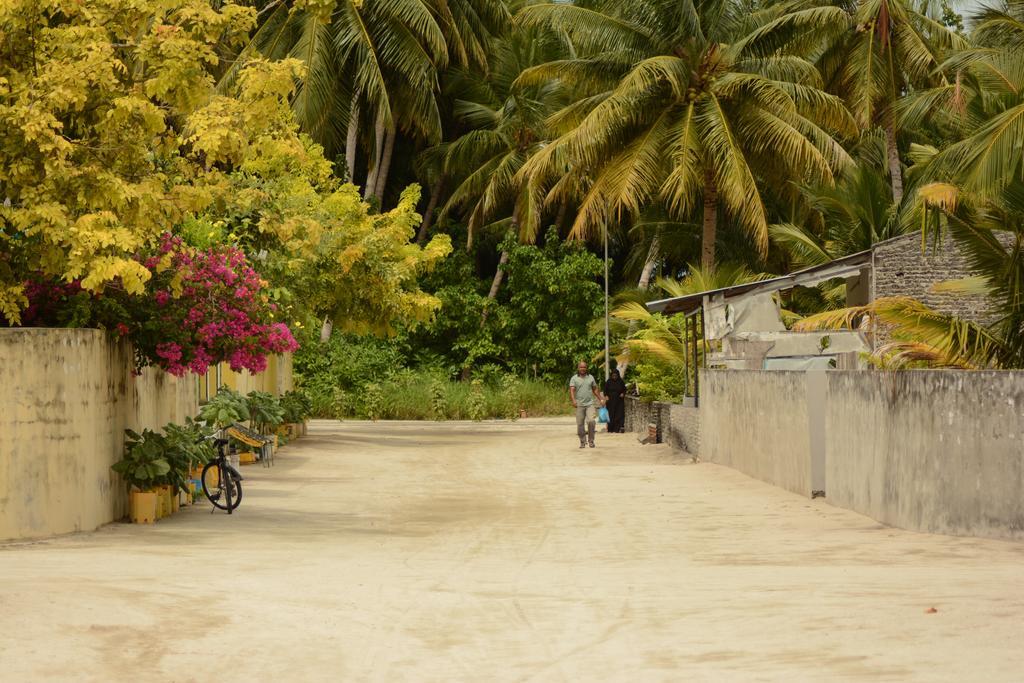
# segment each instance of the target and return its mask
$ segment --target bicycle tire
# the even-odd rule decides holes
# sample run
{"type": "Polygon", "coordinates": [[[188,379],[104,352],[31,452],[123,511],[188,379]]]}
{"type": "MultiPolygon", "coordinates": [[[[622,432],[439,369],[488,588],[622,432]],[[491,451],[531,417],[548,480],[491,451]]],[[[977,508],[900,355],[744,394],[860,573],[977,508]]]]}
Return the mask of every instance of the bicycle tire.
{"type": "Polygon", "coordinates": [[[238,507],[241,501],[242,495],[241,483],[226,469],[221,468],[216,460],[206,463],[201,476],[203,492],[214,507],[230,512],[238,507]],[[214,475],[210,473],[216,473],[216,484],[214,484],[214,475]],[[230,491],[225,485],[225,480],[230,487],[230,491]]]}

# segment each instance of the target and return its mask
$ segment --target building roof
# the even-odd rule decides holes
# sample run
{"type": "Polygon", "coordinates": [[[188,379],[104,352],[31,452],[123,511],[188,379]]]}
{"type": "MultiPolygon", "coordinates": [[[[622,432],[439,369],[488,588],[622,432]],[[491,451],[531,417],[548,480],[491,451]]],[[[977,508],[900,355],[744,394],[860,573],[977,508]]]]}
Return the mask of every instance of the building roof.
{"type": "Polygon", "coordinates": [[[700,308],[705,297],[721,296],[730,298],[751,294],[760,294],[789,289],[795,286],[812,286],[830,279],[856,275],[871,262],[872,250],[866,250],[834,260],[828,263],[810,267],[782,276],[676,297],[649,302],[645,307],[651,312],[671,314],[676,313],[690,313],[700,308]]]}

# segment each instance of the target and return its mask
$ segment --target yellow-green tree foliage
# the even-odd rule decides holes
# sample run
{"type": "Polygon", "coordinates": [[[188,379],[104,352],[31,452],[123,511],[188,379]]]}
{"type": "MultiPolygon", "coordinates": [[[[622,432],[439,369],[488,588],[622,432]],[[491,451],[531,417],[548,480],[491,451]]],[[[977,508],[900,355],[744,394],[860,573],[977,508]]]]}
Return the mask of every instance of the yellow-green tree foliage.
{"type": "Polygon", "coordinates": [[[210,198],[194,186],[198,170],[183,157],[178,125],[210,100],[217,43],[244,38],[255,18],[251,9],[228,4],[216,11],[207,0],[148,1],[126,0],[0,0],[0,199],[0,312],[15,322],[23,303],[21,280],[26,272],[39,271],[69,279],[81,278],[84,287],[97,290],[116,279],[130,292],[140,292],[150,273],[131,256],[157,235],[171,228],[186,212],[199,208],[210,198]]]}
{"type": "Polygon", "coordinates": [[[25,301],[22,291],[26,274],[42,272],[100,291],[113,283],[132,293],[140,292],[151,274],[133,256],[162,233],[189,224],[218,224],[253,233],[274,252],[267,266],[303,297],[303,304],[316,315],[359,314],[347,327],[388,328],[387,316],[416,320],[429,317],[437,302],[415,288],[415,274],[446,254],[450,247],[442,240],[422,250],[406,245],[416,215],[412,189],[391,213],[371,217],[353,189],[337,183],[321,150],[298,132],[287,102],[304,67],[298,60],[253,61],[240,68],[232,93],[217,94],[213,77],[220,67],[218,49],[245,39],[255,20],[253,8],[209,0],[0,0],[0,313],[15,325],[25,301]]]}

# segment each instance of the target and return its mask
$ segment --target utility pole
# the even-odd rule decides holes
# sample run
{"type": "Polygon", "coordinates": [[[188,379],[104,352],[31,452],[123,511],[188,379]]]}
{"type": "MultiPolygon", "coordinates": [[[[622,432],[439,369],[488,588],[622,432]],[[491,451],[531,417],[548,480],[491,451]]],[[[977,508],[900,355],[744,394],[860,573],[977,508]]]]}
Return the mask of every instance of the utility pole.
{"type": "Polygon", "coordinates": [[[604,348],[605,352],[604,373],[606,382],[610,377],[610,343],[609,320],[609,278],[608,255],[608,226],[605,222],[604,229],[604,276],[605,298],[604,304],[605,308],[605,343],[604,348]]]}

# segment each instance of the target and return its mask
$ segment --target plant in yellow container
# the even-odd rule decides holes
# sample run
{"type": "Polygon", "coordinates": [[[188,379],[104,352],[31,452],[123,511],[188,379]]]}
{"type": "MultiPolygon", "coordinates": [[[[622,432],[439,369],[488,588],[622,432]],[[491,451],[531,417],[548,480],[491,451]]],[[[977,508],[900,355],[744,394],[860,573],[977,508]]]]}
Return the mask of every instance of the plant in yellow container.
{"type": "Polygon", "coordinates": [[[211,443],[207,438],[212,434],[213,430],[190,419],[186,418],[184,425],[169,423],[164,428],[165,458],[171,467],[164,480],[169,484],[169,512],[177,512],[180,508],[182,492],[190,492],[192,480],[201,478],[203,465],[213,456],[211,443]]]}
{"type": "Polygon", "coordinates": [[[138,524],[146,523],[151,524],[155,522],[158,502],[158,495],[153,491],[141,491],[137,489],[133,489],[129,495],[130,510],[129,515],[132,522],[138,524]]]}
{"type": "Polygon", "coordinates": [[[162,436],[151,430],[144,430],[141,435],[131,430],[125,430],[126,436],[124,457],[111,468],[119,474],[129,487],[132,521],[138,523],[151,523],[157,517],[158,495],[154,490],[163,478],[170,470],[170,466],[164,457],[162,436]]]}
{"type": "Polygon", "coordinates": [[[255,463],[258,459],[257,454],[252,452],[240,452],[239,455],[239,464],[251,464],[255,463]]]}
{"type": "Polygon", "coordinates": [[[165,484],[161,484],[155,488],[158,499],[158,509],[157,514],[159,519],[170,516],[172,512],[171,505],[171,487],[165,484]]]}

